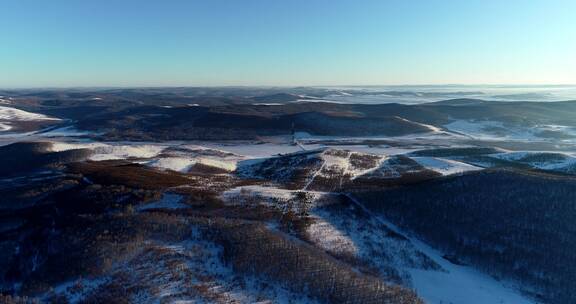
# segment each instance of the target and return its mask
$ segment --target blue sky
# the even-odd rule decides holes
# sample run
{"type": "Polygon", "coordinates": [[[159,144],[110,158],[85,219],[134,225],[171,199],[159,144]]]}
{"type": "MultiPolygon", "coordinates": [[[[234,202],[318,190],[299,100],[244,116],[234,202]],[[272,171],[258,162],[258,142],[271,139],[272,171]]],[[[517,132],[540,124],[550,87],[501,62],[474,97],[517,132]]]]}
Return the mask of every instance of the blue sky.
{"type": "Polygon", "coordinates": [[[576,84],[576,0],[471,0],[461,1],[414,0],[410,1],[390,0],[168,0],[161,1],[111,0],[87,1],[75,0],[0,0],[0,87],[79,86],[286,85],[473,84],[576,84]]]}

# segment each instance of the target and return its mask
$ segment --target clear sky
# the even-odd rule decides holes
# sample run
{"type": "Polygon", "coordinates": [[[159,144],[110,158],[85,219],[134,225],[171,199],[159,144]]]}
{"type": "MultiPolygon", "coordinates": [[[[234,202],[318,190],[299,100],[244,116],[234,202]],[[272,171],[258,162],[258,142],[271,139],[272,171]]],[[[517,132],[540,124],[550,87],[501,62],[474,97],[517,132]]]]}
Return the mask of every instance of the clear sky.
{"type": "Polygon", "coordinates": [[[77,86],[181,86],[218,85],[332,85],[442,84],[576,84],[576,0],[256,0],[0,0],[0,87],[77,86]]]}

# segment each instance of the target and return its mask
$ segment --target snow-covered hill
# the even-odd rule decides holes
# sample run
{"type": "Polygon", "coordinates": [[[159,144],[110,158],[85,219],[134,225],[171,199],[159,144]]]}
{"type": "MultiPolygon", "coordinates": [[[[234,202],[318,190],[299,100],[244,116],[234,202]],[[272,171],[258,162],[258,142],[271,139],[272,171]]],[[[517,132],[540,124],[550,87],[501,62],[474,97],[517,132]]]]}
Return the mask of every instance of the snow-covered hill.
{"type": "Polygon", "coordinates": [[[430,178],[436,176],[455,174],[473,170],[478,170],[482,168],[453,160],[430,157],[411,157],[404,155],[381,155],[334,149],[322,149],[295,153],[255,161],[239,162],[238,172],[240,176],[245,177],[259,178],[277,182],[294,189],[331,191],[357,185],[381,182],[388,183],[398,179],[411,179],[430,178]]]}

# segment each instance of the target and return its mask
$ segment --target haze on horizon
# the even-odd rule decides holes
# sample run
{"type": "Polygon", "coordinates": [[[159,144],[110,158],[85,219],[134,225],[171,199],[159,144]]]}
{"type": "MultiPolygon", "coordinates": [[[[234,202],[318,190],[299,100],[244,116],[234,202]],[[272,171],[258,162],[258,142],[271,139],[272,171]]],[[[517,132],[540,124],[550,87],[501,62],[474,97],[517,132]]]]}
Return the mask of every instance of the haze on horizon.
{"type": "Polygon", "coordinates": [[[248,0],[144,1],[4,0],[0,4],[0,87],[143,86],[194,86],[251,85],[293,86],[429,84],[576,84],[576,2],[567,0],[503,1],[492,0],[452,1],[425,0],[409,1],[248,0]]]}

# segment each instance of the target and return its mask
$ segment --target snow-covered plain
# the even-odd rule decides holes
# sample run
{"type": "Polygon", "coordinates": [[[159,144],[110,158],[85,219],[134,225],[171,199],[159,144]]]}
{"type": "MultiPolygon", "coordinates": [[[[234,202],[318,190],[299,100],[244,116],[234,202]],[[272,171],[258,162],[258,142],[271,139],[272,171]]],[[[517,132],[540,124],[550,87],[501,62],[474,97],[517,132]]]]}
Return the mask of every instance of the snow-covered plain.
{"type": "Polygon", "coordinates": [[[477,120],[457,120],[443,126],[454,134],[478,140],[495,141],[549,141],[576,142],[576,128],[569,126],[544,124],[533,126],[525,126],[513,124],[507,124],[499,121],[477,120]]]}

